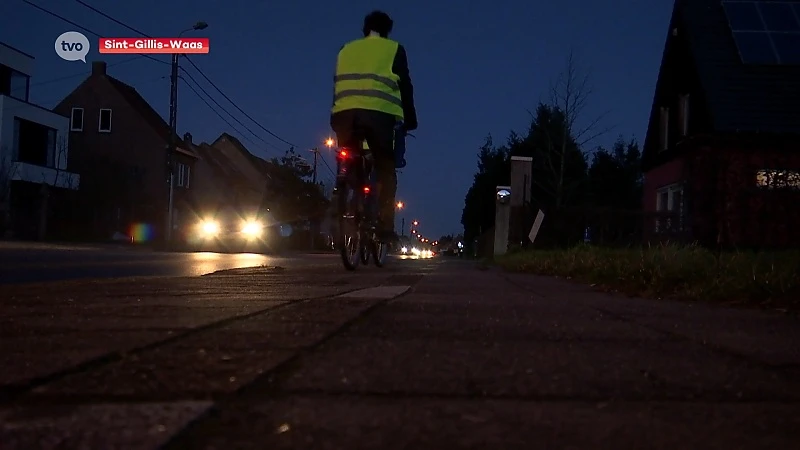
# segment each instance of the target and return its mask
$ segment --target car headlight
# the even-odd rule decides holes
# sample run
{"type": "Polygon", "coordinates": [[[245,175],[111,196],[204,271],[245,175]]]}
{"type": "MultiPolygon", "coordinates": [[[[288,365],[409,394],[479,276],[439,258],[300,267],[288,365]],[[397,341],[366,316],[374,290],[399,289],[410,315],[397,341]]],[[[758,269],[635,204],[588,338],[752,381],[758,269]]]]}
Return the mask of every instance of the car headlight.
{"type": "Polygon", "coordinates": [[[404,246],[404,247],[401,248],[401,252],[404,254],[406,254],[408,252],[408,248],[404,246]]]}
{"type": "Polygon", "coordinates": [[[219,233],[220,229],[219,223],[215,221],[206,221],[201,224],[201,230],[203,234],[209,236],[213,236],[219,233]]]}
{"type": "Polygon", "coordinates": [[[263,226],[260,222],[256,221],[248,221],[243,224],[241,231],[245,234],[249,236],[259,236],[262,232],[263,226]]]}

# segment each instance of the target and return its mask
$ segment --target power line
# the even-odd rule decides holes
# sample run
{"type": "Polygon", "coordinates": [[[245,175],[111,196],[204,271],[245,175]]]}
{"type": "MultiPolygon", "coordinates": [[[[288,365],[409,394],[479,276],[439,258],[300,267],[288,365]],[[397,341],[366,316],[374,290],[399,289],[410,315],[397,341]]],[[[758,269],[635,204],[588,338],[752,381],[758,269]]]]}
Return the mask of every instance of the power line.
{"type": "MultiPolygon", "coordinates": [[[[179,77],[192,92],[207,106],[224,122],[232,129],[238,133],[244,140],[256,146],[258,145],[248,137],[237,128],[233,125],[224,117],[212,106],[208,102],[198,91],[195,87],[182,77],[179,77]]],[[[198,88],[203,89],[198,86],[198,88]]]]}
{"type": "MultiPolygon", "coordinates": [[[[83,72],[74,74],[62,77],[60,77],[31,84],[30,87],[39,86],[67,80],[81,76],[85,76],[91,73],[91,71],[87,72],[85,71],[83,72]]],[[[111,67],[129,62],[143,57],[145,55],[137,55],[137,56],[107,65],[107,67],[111,67]]]]}
{"type": "Polygon", "coordinates": [[[240,112],[263,130],[269,134],[282,142],[294,147],[298,147],[298,146],[282,138],[266,128],[244,111],[232,100],[213,83],[192,60],[187,56],[186,58],[189,63],[196,69],[201,76],[206,79],[209,83],[213,87],[240,112]]]}
{"type": "MultiPolygon", "coordinates": [[[[47,14],[57,18],[70,24],[88,33],[98,37],[98,38],[102,37],[100,34],[95,32],[72,21],[56,13],[38,5],[33,3],[29,0],[20,0],[23,2],[47,14]]],[[[152,57],[151,55],[143,54],[140,56],[162,64],[165,64],[169,65],[171,63],[152,57]]]]}
{"type": "MultiPolygon", "coordinates": [[[[187,55],[186,59],[209,84],[241,113],[264,131],[278,140],[291,146],[297,147],[296,145],[282,138],[262,125],[242,109],[213,82],[187,55]]],[[[88,4],[82,0],[74,0],[78,3],[98,14],[136,33],[148,38],[152,38],[153,37],[123,22],[88,4]]]]}
{"type": "MultiPolygon", "coordinates": [[[[232,114],[221,105],[206,91],[202,87],[192,75],[188,71],[184,70],[183,71],[189,78],[202,92],[206,94],[211,101],[220,109],[226,113],[235,121],[267,146],[271,146],[277,150],[281,150],[276,146],[268,142],[259,136],[232,114]]],[[[215,109],[214,108],[209,105],[211,109],[215,109]]],[[[216,114],[218,112],[214,110],[216,114]]]]}

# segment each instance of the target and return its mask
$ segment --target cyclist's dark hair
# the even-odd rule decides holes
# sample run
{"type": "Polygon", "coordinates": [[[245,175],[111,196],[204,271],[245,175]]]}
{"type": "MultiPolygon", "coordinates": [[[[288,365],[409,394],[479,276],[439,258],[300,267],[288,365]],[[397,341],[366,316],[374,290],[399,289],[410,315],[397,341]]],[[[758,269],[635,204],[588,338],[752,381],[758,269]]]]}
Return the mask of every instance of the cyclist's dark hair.
{"type": "Polygon", "coordinates": [[[393,27],[393,22],[389,15],[384,12],[376,10],[367,15],[364,19],[363,32],[364,36],[368,36],[371,31],[375,31],[382,37],[387,38],[393,27]]]}

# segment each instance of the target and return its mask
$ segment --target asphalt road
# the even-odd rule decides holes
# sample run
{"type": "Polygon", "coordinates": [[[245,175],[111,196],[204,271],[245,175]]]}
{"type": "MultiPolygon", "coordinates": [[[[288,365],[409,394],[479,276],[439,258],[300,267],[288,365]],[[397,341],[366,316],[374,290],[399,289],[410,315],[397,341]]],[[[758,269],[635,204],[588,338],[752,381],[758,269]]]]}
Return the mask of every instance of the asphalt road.
{"type": "Polygon", "coordinates": [[[260,266],[298,267],[333,263],[336,255],[320,254],[292,254],[277,256],[247,253],[234,254],[206,252],[188,253],[170,253],[125,247],[96,245],[65,245],[16,242],[0,242],[0,284],[42,282],[73,279],[163,276],[197,276],[221,270],[260,266]]]}

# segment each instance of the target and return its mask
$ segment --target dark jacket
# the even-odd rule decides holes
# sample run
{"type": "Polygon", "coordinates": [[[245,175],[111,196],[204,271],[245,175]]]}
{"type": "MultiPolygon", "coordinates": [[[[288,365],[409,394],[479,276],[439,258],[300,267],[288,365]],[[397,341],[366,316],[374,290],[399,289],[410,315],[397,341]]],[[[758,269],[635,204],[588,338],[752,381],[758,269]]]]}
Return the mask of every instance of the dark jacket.
{"type": "Polygon", "coordinates": [[[392,70],[399,78],[399,88],[403,105],[404,115],[404,120],[407,130],[415,130],[418,125],[413,93],[413,86],[410,75],[408,64],[407,55],[404,47],[399,44],[393,65],[392,70]]]}

